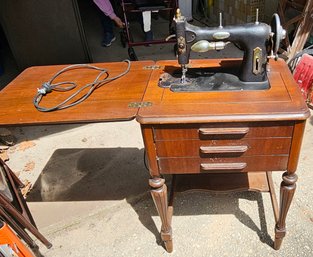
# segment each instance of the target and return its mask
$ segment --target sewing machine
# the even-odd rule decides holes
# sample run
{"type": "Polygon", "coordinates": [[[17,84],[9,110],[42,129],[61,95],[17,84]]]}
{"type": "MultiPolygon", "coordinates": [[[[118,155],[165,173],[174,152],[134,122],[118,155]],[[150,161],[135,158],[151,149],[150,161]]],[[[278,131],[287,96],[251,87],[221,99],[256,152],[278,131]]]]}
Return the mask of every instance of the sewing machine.
{"type": "Polygon", "coordinates": [[[269,89],[270,85],[267,78],[266,66],[269,58],[277,59],[277,54],[280,42],[286,35],[286,31],[281,27],[279,16],[274,14],[270,25],[258,21],[258,11],[257,9],[256,22],[232,26],[223,26],[222,21],[222,16],[220,13],[220,21],[218,27],[199,27],[188,23],[185,18],[178,9],[174,21],[176,25],[176,34],[178,62],[182,69],[164,73],[160,78],[159,87],[168,87],[175,92],[186,91],[190,92],[226,90],[262,90],[269,89]],[[224,50],[230,42],[236,45],[239,49],[243,50],[243,59],[238,62],[238,60],[226,61],[218,68],[202,68],[200,69],[188,68],[191,51],[203,53],[212,50],[224,50]]]}

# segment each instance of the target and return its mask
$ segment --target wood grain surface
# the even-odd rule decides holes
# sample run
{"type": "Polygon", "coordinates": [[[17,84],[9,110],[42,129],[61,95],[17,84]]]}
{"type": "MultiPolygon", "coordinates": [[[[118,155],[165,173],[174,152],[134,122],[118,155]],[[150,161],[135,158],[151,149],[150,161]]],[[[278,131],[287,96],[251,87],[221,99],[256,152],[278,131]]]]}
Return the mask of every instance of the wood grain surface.
{"type": "MultiPolygon", "coordinates": [[[[151,61],[141,61],[139,62],[132,62],[130,72],[124,76],[116,80],[103,85],[94,91],[89,98],[76,106],[64,110],[45,113],[39,112],[34,106],[32,102],[38,88],[55,74],[68,65],[42,66],[38,66],[29,68],[24,71],[0,92],[1,111],[0,116],[0,125],[29,125],[50,124],[96,122],[118,120],[127,120],[132,119],[137,115],[138,108],[130,107],[128,105],[133,102],[141,102],[143,94],[150,76],[151,70],[143,67],[155,64],[151,61]]],[[[67,72],[61,75],[56,81],[72,81],[77,83],[79,87],[92,82],[99,73],[97,71],[85,70],[81,69],[67,72]]],[[[61,102],[76,90],[64,93],[54,91],[46,95],[40,104],[42,106],[51,107],[61,102]]],[[[125,70],[128,65],[124,62],[117,62],[115,63],[98,63],[92,64],[98,67],[105,68],[109,71],[109,76],[113,77],[125,70]]]]}
{"type": "MultiPolygon", "coordinates": [[[[140,109],[136,119],[142,124],[187,123],[212,122],[242,121],[283,120],[305,120],[309,115],[309,111],[302,98],[301,93],[290,72],[286,64],[283,60],[279,59],[278,61],[270,60],[268,67],[268,76],[270,84],[270,89],[265,90],[225,91],[199,92],[173,92],[168,88],[162,88],[157,86],[161,74],[179,67],[176,61],[160,61],[156,63],[160,68],[152,72],[150,81],[143,100],[152,102],[152,106],[140,109]]],[[[217,59],[213,60],[191,60],[189,67],[193,68],[200,67],[218,67],[230,64],[222,60],[217,59]]],[[[233,60],[231,65],[240,65],[240,60],[233,60]]]]}

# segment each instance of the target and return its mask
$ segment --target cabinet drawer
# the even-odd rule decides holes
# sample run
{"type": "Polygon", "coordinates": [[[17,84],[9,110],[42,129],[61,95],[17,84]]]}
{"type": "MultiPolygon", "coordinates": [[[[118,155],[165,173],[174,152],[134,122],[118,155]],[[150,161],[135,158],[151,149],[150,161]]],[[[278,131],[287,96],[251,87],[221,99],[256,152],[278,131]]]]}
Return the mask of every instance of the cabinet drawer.
{"type": "Polygon", "coordinates": [[[207,173],[223,172],[221,173],[230,172],[249,172],[285,170],[287,169],[288,155],[281,155],[279,156],[257,156],[234,158],[159,158],[158,161],[159,169],[161,174],[176,174],[199,173],[207,173]]]}
{"type": "Polygon", "coordinates": [[[234,140],[225,139],[215,140],[177,140],[157,141],[155,142],[157,154],[158,157],[195,157],[222,156],[240,156],[263,155],[272,155],[289,154],[291,142],[291,138],[277,138],[261,138],[234,140]]]}
{"type": "Polygon", "coordinates": [[[209,140],[223,138],[235,139],[246,138],[278,137],[291,137],[293,129],[293,122],[281,122],[277,123],[267,122],[262,122],[260,123],[230,123],[207,124],[195,124],[175,125],[159,125],[154,126],[154,141],[171,140],[196,139],[209,140]]]}

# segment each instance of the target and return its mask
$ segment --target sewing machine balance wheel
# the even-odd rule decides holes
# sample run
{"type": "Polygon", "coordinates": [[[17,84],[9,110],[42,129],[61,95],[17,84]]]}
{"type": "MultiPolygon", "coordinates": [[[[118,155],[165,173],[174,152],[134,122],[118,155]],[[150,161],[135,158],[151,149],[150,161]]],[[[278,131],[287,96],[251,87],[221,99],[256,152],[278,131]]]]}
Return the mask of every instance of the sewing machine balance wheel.
{"type": "Polygon", "coordinates": [[[282,27],[280,21],[279,15],[276,13],[272,16],[271,25],[271,30],[273,34],[272,37],[273,43],[272,41],[272,46],[273,54],[276,56],[278,52],[280,43],[286,36],[286,32],[282,27]]]}

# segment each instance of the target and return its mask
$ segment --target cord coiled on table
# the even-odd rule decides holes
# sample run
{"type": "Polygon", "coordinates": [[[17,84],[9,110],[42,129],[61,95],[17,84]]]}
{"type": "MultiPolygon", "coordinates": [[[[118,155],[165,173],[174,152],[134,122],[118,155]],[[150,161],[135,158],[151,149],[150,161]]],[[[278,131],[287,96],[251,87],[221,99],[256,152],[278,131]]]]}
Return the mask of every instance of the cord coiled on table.
{"type": "Polygon", "coordinates": [[[58,72],[48,81],[42,84],[41,88],[38,88],[37,93],[33,99],[33,103],[37,110],[43,112],[48,112],[60,110],[68,108],[76,105],[87,99],[91,95],[94,90],[98,88],[104,84],[117,79],[123,76],[129,72],[131,64],[129,60],[124,60],[128,65],[126,70],[116,76],[109,78],[109,73],[107,69],[101,68],[88,64],[77,64],[68,66],[64,68],[58,72]],[[61,82],[57,83],[53,83],[54,80],[63,73],[75,69],[91,69],[100,71],[98,75],[93,82],[87,84],[82,87],[62,102],[52,107],[43,107],[39,106],[40,102],[45,95],[53,91],[57,91],[64,92],[69,91],[77,87],[77,83],[70,81],[61,82]],[[70,103],[69,102],[80,93],[89,87],[89,91],[78,99],[70,103]],[[105,74],[107,75],[104,79],[98,80],[105,74]],[[63,86],[68,85],[70,86],[63,86]]]}

